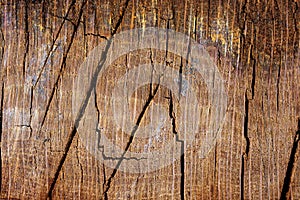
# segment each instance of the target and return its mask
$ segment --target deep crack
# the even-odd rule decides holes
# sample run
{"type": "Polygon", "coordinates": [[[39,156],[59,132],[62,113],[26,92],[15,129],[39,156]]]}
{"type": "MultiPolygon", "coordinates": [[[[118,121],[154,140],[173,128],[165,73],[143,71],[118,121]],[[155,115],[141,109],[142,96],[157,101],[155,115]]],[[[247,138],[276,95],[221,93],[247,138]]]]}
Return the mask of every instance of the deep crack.
{"type": "MultiPolygon", "coordinates": [[[[48,198],[52,200],[52,195],[55,185],[57,181],[63,165],[65,161],[73,140],[75,136],[77,131],[76,126],[77,128],[83,116],[89,101],[89,99],[95,87],[95,85],[91,84],[88,89],[87,93],[86,93],[84,102],[83,103],[80,108],[75,120],[72,130],[67,143],[65,149],[64,153],[57,168],[53,181],[48,192],[48,198]]],[[[99,74],[105,62],[107,57],[107,53],[110,47],[112,42],[112,38],[110,38],[107,42],[107,44],[101,56],[101,58],[95,71],[91,79],[91,83],[95,83],[97,81],[98,77],[99,74]]],[[[130,0],[127,0],[125,4],[125,8],[122,13],[120,17],[122,19],[126,9],[130,0]]],[[[112,32],[112,36],[115,34],[120,25],[122,20],[120,21],[120,19],[115,28],[115,32],[112,32]]],[[[80,16],[82,15],[84,5],[85,5],[87,1],[84,1],[80,10],[79,16],[80,16]]],[[[80,20],[81,16],[78,19],[78,25],[80,24],[80,20]]],[[[50,105],[48,104],[47,108],[50,105]]]]}
{"type": "Polygon", "coordinates": [[[24,18],[25,24],[25,50],[23,58],[23,77],[25,80],[26,68],[26,61],[29,50],[29,30],[28,13],[28,0],[26,0],[25,7],[25,12],[24,16],[25,20],[24,18]]]}
{"type": "Polygon", "coordinates": [[[249,112],[249,100],[247,94],[247,90],[245,93],[245,108],[244,125],[243,134],[245,141],[246,139],[246,144],[245,153],[244,151],[241,159],[241,163],[240,186],[241,200],[245,199],[244,198],[244,182],[245,164],[246,160],[247,160],[250,148],[250,140],[248,136],[248,130],[249,112]]]}
{"type": "MultiPolygon", "coordinates": [[[[74,38],[80,23],[80,20],[83,13],[83,9],[87,1],[84,1],[81,6],[81,7],[78,18],[77,25],[78,26],[74,27],[74,30],[72,34],[71,40],[66,53],[63,59],[63,62],[61,66],[60,73],[53,88],[50,99],[46,108],[46,112],[45,112],[43,120],[41,125],[41,129],[44,123],[52,100],[56,89],[55,88],[57,87],[59,79],[63,71],[67,57],[67,55],[71,47],[74,38]]],[[[50,200],[52,199],[52,194],[57,181],[63,165],[65,161],[70,148],[74,137],[75,137],[77,131],[76,128],[76,123],[72,130],[70,137],[65,148],[64,154],[63,155],[58,166],[56,171],[52,182],[48,191],[47,195],[50,200]]],[[[80,117],[79,121],[81,119],[80,117]]]]}
{"type": "Polygon", "coordinates": [[[290,186],[292,181],[296,166],[297,160],[297,151],[300,139],[300,118],[298,118],[298,129],[295,134],[291,151],[289,162],[287,167],[286,174],[284,179],[284,183],[282,188],[280,200],[283,200],[290,199],[290,186]]]}
{"type": "Polygon", "coordinates": [[[4,97],[4,82],[2,82],[2,90],[1,95],[0,112],[0,194],[2,190],[2,142],[3,120],[3,113],[4,97]]]}
{"type": "Polygon", "coordinates": [[[68,54],[71,48],[78,29],[81,21],[80,20],[82,16],[84,7],[87,2],[88,1],[84,1],[81,7],[77,21],[76,25],[74,25],[73,33],[72,33],[69,45],[68,46],[65,54],[63,57],[62,63],[60,69],[59,74],[52,89],[52,91],[48,102],[46,107],[46,111],[45,112],[41,123],[40,130],[42,129],[46,119],[52,101],[55,93],[57,89],[59,82],[60,79],[63,73],[66,66],[66,62],[68,57],[68,54]]]}
{"type": "Polygon", "coordinates": [[[171,120],[172,126],[172,131],[175,136],[176,140],[176,142],[180,142],[181,143],[180,166],[181,173],[180,190],[180,194],[181,200],[184,200],[184,196],[185,190],[184,192],[185,181],[184,174],[185,176],[185,171],[184,148],[184,140],[180,140],[179,137],[178,133],[176,129],[176,118],[175,114],[174,109],[173,99],[171,90],[169,90],[169,116],[171,120]]]}
{"type": "Polygon", "coordinates": [[[68,16],[70,12],[72,7],[74,6],[76,1],[72,1],[72,2],[67,11],[59,28],[54,40],[53,41],[51,45],[50,50],[47,55],[39,74],[38,75],[37,79],[33,87],[35,89],[40,79],[45,68],[49,58],[50,58],[51,53],[55,50],[55,44],[57,40],[62,29],[67,17],[68,16]]]}
{"type": "Polygon", "coordinates": [[[159,88],[159,83],[155,88],[152,95],[151,90],[149,96],[141,112],[138,117],[136,124],[131,132],[131,134],[128,142],[125,148],[125,149],[119,159],[112,173],[108,179],[106,184],[106,188],[103,193],[104,197],[106,197],[111,185],[112,180],[115,176],[118,170],[121,165],[123,160],[125,159],[125,155],[128,151],[134,139],[136,131],[137,131],[142,120],[145,114],[156,94],[159,88]]]}

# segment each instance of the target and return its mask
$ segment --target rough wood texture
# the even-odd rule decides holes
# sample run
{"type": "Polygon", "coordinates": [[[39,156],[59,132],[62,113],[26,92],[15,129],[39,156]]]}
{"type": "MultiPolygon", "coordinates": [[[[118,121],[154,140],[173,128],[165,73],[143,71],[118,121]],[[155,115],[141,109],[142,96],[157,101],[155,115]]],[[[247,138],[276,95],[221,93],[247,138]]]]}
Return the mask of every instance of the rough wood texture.
{"type": "MultiPolygon", "coordinates": [[[[194,199],[300,199],[300,159],[296,159],[299,154],[300,80],[299,50],[300,38],[300,6],[298,0],[246,1],[201,1],[195,0],[139,1],[135,0],[93,1],[26,1],[0,1],[0,91],[1,191],[0,198],[11,199],[194,199]],[[216,145],[204,158],[200,158],[195,150],[196,146],[187,150],[183,158],[177,160],[172,164],[156,171],[142,174],[125,173],[105,166],[87,151],[75,129],[72,114],[72,86],[81,64],[90,51],[111,36],[125,30],[149,27],[171,28],[185,34],[202,44],[209,53],[225,81],[229,100],[226,117],[221,136],[217,141],[216,145]]],[[[105,90],[130,68],[143,61],[149,63],[155,53],[156,62],[173,62],[174,68],[179,70],[180,60],[174,55],[152,50],[147,50],[126,55],[116,61],[97,85],[97,104],[100,110],[105,109],[101,103],[109,91],[105,90]]],[[[99,122],[110,138],[125,149],[130,137],[119,132],[109,123],[99,122]]],[[[169,92],[166,88],[159,87],[156,92],[153,84],[153,91],[159,95],[149,100],[161,104],[164,108],[177,106],[175,101],[171,103],[169,92]]],[[[143,87],[135,93],[137,105],[133,110],[137,117],[142,111],[149,94],[149,87],[143,87]]],[[[198,90],[200,96],[206,96],[204,81],[199,77],[198,87],[204,90],[198,90]]],[[[167,134],[172,132],[172,125],[177,124],[171,111],[167,134]]],[[[151,121],[151,116],[147,114],[141,124],[151,121]]],[[[203,99],[204,106],[209,104],[203,99]]]]}

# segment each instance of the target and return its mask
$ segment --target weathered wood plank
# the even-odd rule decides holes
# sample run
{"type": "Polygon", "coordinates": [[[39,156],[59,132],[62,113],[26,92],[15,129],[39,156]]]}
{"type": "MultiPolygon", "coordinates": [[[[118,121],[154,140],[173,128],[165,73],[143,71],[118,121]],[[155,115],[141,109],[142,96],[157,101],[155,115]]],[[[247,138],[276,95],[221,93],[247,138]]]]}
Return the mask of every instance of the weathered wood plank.
{"type": "MultiPolygon", "coordinates": [[[[300,172],[298,124],[300,113],[299,18],[299,1],[196,1],[192,0],[144,1],[129,0],[101,1],[0,1],[0,93],[1,189],[0,198],[31,199],[245,199],[300,199],[300,172]],[[105,165],[86,149],[86,144],[80,136],[84,133],[77,130],[72,112],[73,104],[74,85],[82,63],[93,49],[123,31],[148,27],[168,28],[189,36],[203,46],[218,69],[225,85],[228,96],[228,106],[221,134],[213,148],[202,158],[199,152],[205,133],[209,128],[209,116],[213,111],[205,81],[207,77],[193,71],[186,59],[172,53],[151,49],[138,50],[119,57],[99,77],[95,91],[96,99],[93,105],[97,115],[99,129],[97,133],[105,135],[112,141],[127,151],[144,152],[145,148],[160,149],[169,141],[179,144],[182,133],[178,127],[188,124],[188,117],[194,115],[191,111],[183,122],[177,116],[185,112],[180,110],[181,104],[174,93],[170,94],[170,89],[159,84],[145,85],[127,97],[131,115],[120,113],[124,119],[132,117],[139,128],[155,122],[165,115],[165,124],[153,140],[138,138],[135,134],[131,137],[113,123],[114,111],[109,107],[113,92],[121,77],[141,64],[161,64],[189,76],[190,87],[194,90],[200,104],[199,131],[191,148],[186,146],[186,152],[173,163],[153,172],[136,174],[122,171],[117,166],[113,169],[105,165]]],[[[181,88],[179,94],[184,90],[184,80],[174,75],[181,88]]],[[[107,54],[105,60],[113,59],[114,55],[107,54]]],[[[127,84],[137,83],[139,76],[127,84]]],[[[139,44],[144,41],[134,38],[139,44]]],[[[161,161],[166,156],[162,152],[161,161]]],[[[116,49],[115,54],[123,49],[116,49]]],[[[121,166],[124,159],[119,159],[121,166]]]]}

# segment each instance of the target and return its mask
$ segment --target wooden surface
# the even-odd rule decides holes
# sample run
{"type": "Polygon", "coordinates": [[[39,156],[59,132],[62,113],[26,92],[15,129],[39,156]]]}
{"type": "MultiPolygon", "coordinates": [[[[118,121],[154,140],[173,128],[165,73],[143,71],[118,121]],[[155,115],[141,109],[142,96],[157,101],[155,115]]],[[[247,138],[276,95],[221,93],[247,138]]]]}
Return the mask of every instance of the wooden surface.
{"type": "MultiPolygon", "coordinates": [[[[220,1],[177,0],[157,1],[118,0],[110,1],[2,1],[0,5],[0,88],[1,110],[0,114],[1,154],[1,189],[0,198],[7,199],[181,199],[300,199],[300,178],[299,139],[298,119],[300,116],[300,79],[299,52],[300,9],[299,1],[280,0],[264,1],[220,1]],[[205,47],[223,77],[228,95],[228,107],[222,132],[214,148],[202,159],[197,153],[197,142],[185,152],[184,157],[167,166],[154,172],[135,174],[123,172],[106,166],[87,151],[75,128],[72,113],[73,82],[84,59],[96,46],[122,31],[147,27],[169,28],[188,35],[205,47]]],[[[173,62],[173,68],[177,70],[180,63],[178,56],[154,50],[144,50],[121,57],[105,72],[105,76],[97,83],[97,104],[100,110],[105,109],[101,101],[111,93],[105,88],[110,88],[125,71],[143,62],[150,63],[150,54],[155,56],[156,62],[167,63],[173,62]]],[[[100,124],[109,138],[123,148],[128,144],[129,136],[125,136],[110,124],[103,121],[100,124]]],[[[150,87],[143,87],[135,93],[137,107],[132,108],[132,113],[139,115],[148,97],[150,87]]],[[[157,95],[152,100],[165,108],[170,104],[170,96],[167,88],[157,87],[157,95]]],[[[198,75],[198,83],[194,87],[198,95],[206,97],[204,80],[198,75]]],[[[171,117],[166,135],[170,134],[173,122],[171,117]]],[[[147,114],[142,124],[151,121],[151,115],[147,114]]],[[[204,99],[201,105],[209,107],[209,103],[204,99]]],[[[135,140],[129,150],[134,150],[135,140]]],[[[202,119],[201,125],[208,121],[202,119]]]]}

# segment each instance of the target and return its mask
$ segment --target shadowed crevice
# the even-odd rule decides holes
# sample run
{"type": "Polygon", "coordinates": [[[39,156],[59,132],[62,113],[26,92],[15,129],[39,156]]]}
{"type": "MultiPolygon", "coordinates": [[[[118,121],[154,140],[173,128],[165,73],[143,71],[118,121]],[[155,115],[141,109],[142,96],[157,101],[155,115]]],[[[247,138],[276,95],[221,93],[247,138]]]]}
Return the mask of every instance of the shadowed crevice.
{"type": "Polygon", "coordinates": [[[172,94],[171,90],[169,90],[169,116],[171,120],[172,126],[172,132],[175,136],[176,140],[176,142],[179,142],[181,146],[180,153],[180,168],[181,172],[180,185],[180,196],[181,200],[184,200],[185,188],[185,164],[184,145],[184,140],[179,139],[179,137],[176,126],[176,118],[174,110],[174,106],[172,94]]]}
{"type": "Polygon", "coordinates": [[[121,13],[119,18],[115,26],[111,32],[112,37],[114,35],[115,35],[118,30],[118,29],[120,26],[123,20],[125,13],[126,10],[129,4],[130,0],[126,0],[125,4],[124,5],[122,11],[121,9],[121,13]]]}
{"type": "Polygon", "coordinates": [[[281,65],[279,65],[278,70],[276,84],[276,100],[277,112],[279,112],[279,107],[280,101],[279,103],[280,88],[281,71],[281,65]]]}
{"type": "Polygon", "coordinates": [[[3,123],[3,113],[4,97],[4,82],[2,82],[2,89],[1,96],[0,113],[0,194],[2,190],[2,139],[3,123]]]}
{"type": "Polygon", "coordinates": [[[115,176],[122,163],[122,162],[125,158],[124,156],[128,151],[134,139],[136,131],[137,131],[142,120],[146,112],[155,96],[159,88],[159,83],[155,88],[153,92],[153,94],[151,90],[150,89],[150,93],[146,102],[141,112],[138,117],[136,124],[131,132],[131,134],[126,146],[122,154],[118,160],[119,160],[116,165],[112,173],[108,179],[106,185],[106,189],[105,189],[103,194],[105,199],[107,200],[108,192],[108,191],[110,188],[112,180],[115,176]]]}
{"type": "MultiPolygon", "coordinates": [[[[75,36],[80,23],[80,20],[83,13],[83,9],[87,1],[84,1],[81,6],[77,22],[77,26],[74,27],[74,30],[71,37],[71,40],[67,49],[67,51],[63,58],[63,61],[60,69],[60,73],[58,77],[52,90],[52,92],[49,101],[47,105],[45,114],[42,122],[41,127],[42,128],[46,118],[48,112],[50,107],[50,105],[59,82],[60,77],[62,74],[65,67],[66,63],[67,56],[73,42],[73,40],[75,36]]],[[[47,195],[49,199],[52,199],[52,194],[57,181],[61,170],[62,170],[62,167],[65,161],[70,148],[74,137],[75,137],[77,130],[76,131],[76,126],[74,126],[71,133],[70,137],[66,145],[64,153],[61,159],[56,171],[52,182],[48,191],[47,195]]]]}
{"type": "Polygon", "coordinates": [[[244,198],[244,181],[245,167],[245,163],[248,157],[249,152],[250,148],[250,140],[248,134],[248,130],[249,112],[249,100],[247,94],[247,90],[245,93],[245,101],[244,110],[245,108],[244,124],[243,135],[246,142],[245,153],[244,151],[241,160],[241,164],[240,181],[240,192],[241,200],[245,199],[244,198]]]}
{"type": "Polygon", "coordinates": [[[241,200],[244,200],[244,177],[245,171],[244,173],[245,161],[245,155],[242,155],[241,166],[241,172],[240,176],[241,178],[240,182],[241,180],[240,185],[240,192],[241,200]]]}
{"type": "Polygon", "coordinates": [[[244,123],[244,127],[243,131],[244,133],[244,137],[246,141],[246,148],[244,154],[248,157],[249,152],[250,148],[250,140],[248,136],[248,129],[249,113],[249,100],[247,95],[247,91],[245,94],[245,110],[244,123]]]}
{"type": "Polygon", "coordinates": [[[284,180],[284,182],[281,193],[280,200],[283,200],[290,199],[290,188],[293,177],[295,171],[297,160],[297,152],[300,139],[300,118],[298,118],[298,129],[296,132],[294,137],[293,144],[290,156],[289,161],[287,168],[286,173],[284,180]]]}
{"type": "Polygon", "coordinates": [[[69,14],[73,6],[75,5],[76,1],[73,0],[68,9],[65,15],[65,17],[63,17],[63,20],[59,28],[54,40],[53,41],[51,45],[50,50],[47,55],[42,67],[39,73],[36,81],[34,85],[34,89],[35,89],[40,79],[45,68],[49,58],[50,58],[51,52],[52,54],[55,49],[55,44],[58,38],[67,18],[67,17],[69,14]]]}
{"type": "Polygon", "coordinates": [[[253,45],[251,45],[250,55],[250,59],[253,61],[252,74],[251,87],[251,91],[252,95],[251,99],[254,99],[255,91],[256,74],[256,68],[257,62],[255,58],[253,56],[253,52],[252,54],[253,49],[253,45]]]}
{"type": "Polygon", "coordinates": [[[26,61],[29,50],[29,30],[28,13],[29,8],[28,1],[29,0],[26,0],[25,3],[25,11],[24,15],[25,27],[25,50],[23,58],[23,76],[25,80],[26,68],[26,61]]]}
{"type": "MultiPolygon", "coordinates": [[[[93,90],[94,90],[95,86],[94,84],[91,84],[88,89],[87,93],[85,95],[85,99],[79,110],[78,114],[76,117],[72,130],[65,148],[63,156],[61,158],[54,177],[53,182],[52,182],[47,195],[49,199],[52,199],[52,194],[56,183],[58,179],[59,175],[67,156],[74,138],[77,132],[76,126],[77,128],[83,116],[93,90]]],[[[112,41],[112,36],[107,42],[107,44],[102,54],[98,65],[92,77],[91,82],[92,83],[96,83],[99,74],[105,62],[107,57],[107,53],[111,45],[112,41]]],[[[76,32],[80,23],[80,19],[83,13],[83,8],[85,5],[87,1],[84,1],[81,7],[79,15],[77,22],[77,26],[74,29],[69,47],[67,52],[68,52],[70,48],[76,32]]],[[[130,0],[127,0],[124,7],[119,20],[111,36],[115,34],[118,29],[120,25],[130,0]]],[[[49,101],[48,105],[47,106],[47,110],[48,110],[55,91],[55,86],[52,91],[52,97],[49,101]]],[[[63,60],[64,61],[62,65],[61,64],[61,69],[60,74],[62,73],[66,59],[66,55],[63,60]]],[[[58,78],[56,83],[58,83],[59,78],[58,78]]],[[[45,114],[43,122],[45,119],[46,114],[45,114]]]]}
{"type": "Polygon", "coordinates": [[[41,123],[40,130],[40,132],[45,122],[50,106],[54,96],[55,92],[57,89],[59,81],[63,73],[66,66],[66,62],[68,57],[68,54],[72,46],[73,42],[74,39],[78,29],[81,21],[80,20],[83,13],[83,9],[87,1],[84,1],[81,7],[77,21],[76,25],[74,27],[73,32],[71,36],[70,42],[67,48],[65,55],[63,56],[62,63],[60,69],[59,74],[52,89],[52,91],[49,100],[47,104],[45,113],[43,117],[43,119],[41,123]]]}

